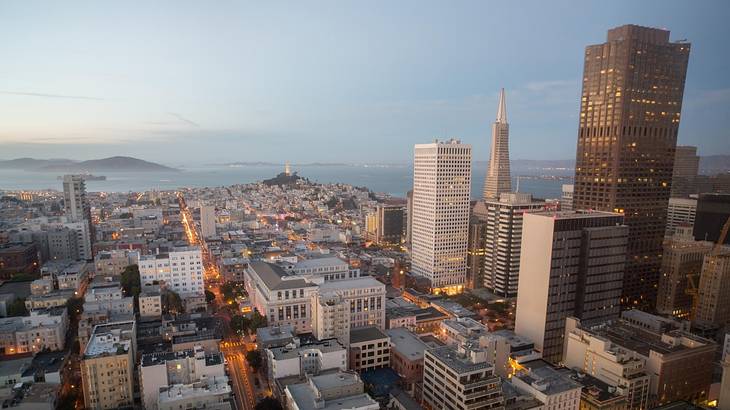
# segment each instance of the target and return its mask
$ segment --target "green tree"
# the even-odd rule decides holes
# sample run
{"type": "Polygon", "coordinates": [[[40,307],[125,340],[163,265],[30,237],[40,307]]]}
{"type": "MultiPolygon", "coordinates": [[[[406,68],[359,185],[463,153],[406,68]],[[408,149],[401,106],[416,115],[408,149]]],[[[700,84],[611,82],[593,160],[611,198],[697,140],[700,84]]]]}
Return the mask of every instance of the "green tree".
{"type": "Polygon", "coordinates": [[[281,405],[279,401],[272,397],[266,397],[256,404],[255,410],[283,410],[281,405]]]}
{"type": "Polygon", "coordinates": [[[7,306],[7,317],[23,316],[27,316],[29,314],[27,309],[25,305],[25,298],[17,298],[11,303],[7,306]]]}
{"type": "Polygon", "coordinates": [[[83,308],[84,300],[81,298],[72,298],[68,300],[67,305],[68,314],[70,318],[74,318],[79,316],[83,312],[83,308]]]}
{"type": "Polygon", "coordinates": [[[140,276],[138,265],[135,264],[127,266],[123,272],[122,272],[120,280],[122,288],[127,296],[132,296],[136,298],[139,294],[141,289],[141,285],[140,276]]]}
{"type": "Polygon", "coordinates": [[[226,283],[222,285],[221,284],[220,289],[221,293],[225,301],[232,300],[235,298],[234,289],[231,283],[226,283]]]}
{"type": "Polygon", "coordinates": [[[177,314],[185,312],[184,306],[181,297],[176,292],[166,289],[161,292],[162,306],[164,314],[165,313],[177,314]]]}
{"type": "Polygon", "coordinates": [[[250,325],[249,319],[241,315],[236,315],[231,318],[230,326],[232,330],[239,334],[246,332],[250,325]]]}
{"type": "Polygon", "coordinates": [[[246,353],[246,359],[248,363],[254,371],[258,371],[262,367],[263,363],[263,358],[261,352],[258,350],[251,350],[246,353]]]}
{"type": "Polygon", "coordinates": [[[258,328],[265,327],[267,326],[267,319],[266,317],[261,315],[258,311],[254,311],[250,320],[250,324],[249,327],[250,333],[255,333],[258,328]]]}
{"type": "Polygon", "coordinates": [[[209,304],[215,300],[215,294],[212,292],[208,290],[205,290],[205,298],[207,303],[209,304]]]}

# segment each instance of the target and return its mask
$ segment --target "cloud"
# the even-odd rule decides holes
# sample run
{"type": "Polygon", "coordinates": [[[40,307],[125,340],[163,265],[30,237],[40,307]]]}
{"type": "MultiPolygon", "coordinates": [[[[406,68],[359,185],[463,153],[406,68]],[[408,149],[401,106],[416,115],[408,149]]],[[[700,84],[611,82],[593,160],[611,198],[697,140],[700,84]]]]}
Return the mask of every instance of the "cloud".
{"type": "Polygon", "coordinates": [[[0,94],[8,95],[25,96],[45,98],[58,99],[67,99],[84,100],[103,101],[106,99],[95,97],[81,96],[69,95],[55,94],[51,94],[28,92],[6,91],[0,91],[0,94]]]}
{"type": "Polygon", "coordinates": [[[179,121],[189,125],[196,128],[200,128],[199,124],[189,119],[188,119],[177,113],[172,112],[168,112],[168,114],[178,119],[179,121]]]}

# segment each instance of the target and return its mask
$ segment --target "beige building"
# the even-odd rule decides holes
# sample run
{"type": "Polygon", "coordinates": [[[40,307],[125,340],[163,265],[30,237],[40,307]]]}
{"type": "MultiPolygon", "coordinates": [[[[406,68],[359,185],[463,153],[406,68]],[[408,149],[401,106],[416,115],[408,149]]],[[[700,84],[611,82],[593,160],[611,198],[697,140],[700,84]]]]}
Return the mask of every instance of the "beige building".
{"type": "Polygon", "coordinates": [[[669,236],[675,233],[676,229],[681,226],[685,225],[693,227],[696,215],[697,202],[697,198],[670,198],[668,203],[667,214],[667,219],[665,236],[669,236]]]}
{"type": "Polygon", "coordinates": [[[494,368],[486,362],[486,353],[467,350],[463,347],[455,348],[448,346],[442,346],[425,350],[424,361],[423,390],[423,402],[426,407],[432,409],[461,409],[465,408],[492,409],[504,409],[505,404],[502,392],[500,378],[494,374],[494,368]]]}
{"type": "Polygon", "coordinates": [[[348,345],[350,336],[350,304],[344,297],[335,294],[329,295],[318,295],[312,305],[313,318],[312,327],[313,335],[320,340],[335,338],[344,345],[348,345]]]}
{"type": "Polygon", "coordinates": [[[436,141],[430,144],[417,144],[414,149],[413,210],[411,233],[412,250],[411,255],[413,273],[430,279],[432,292],[454,294],[462,292],[466,281],[468,234],[470,211],[471,171],[471,146],[454,139],[447,141],[436,141]]]}
{"type": "Polygon", "coordinates": [[[713,244],[707,241],[695,241],[691,226],[677,228],[676,232],[665,241],[660,281],[658,290],[657,309],[659,313],[671,315],[676,317],[689,319],[692,315],[693,303],[692,297],[689,293],[693,286],[698,287],[704,257],[711,251],[713,244]],[[689,280],[694,281],[691,285],[689,280]]]}
{"type": "Polygon", "coordinates": [[[374,369],[386,368],[390,367],[390,337],[382,331],[376,327],[363,327],[365,328],[352,329],[350,333],[349,358],[349,369],[362,372],[367,370],[374,369]]]}
{"type": "Polygon", "coordinates": [[[145,319],[160,318],[162,315],[162,304],[160,290],[144,290],[138,295],[139,311],[140,317],[145,319]]]}
{"type": "Polygon", "coordinates": [[[565,319],[574,315],[589,323],[619,317],[622,281],[629,230],[623,223],[623,216],[615,213],[582,211],[546,212],[524,214],[518,294],[515,333],[532,340],[545,359],[557,364],[562,357],[565,319]]]}
{"type": "Polygon", "coordinates": [[[200,382],[189,384],[180,384],[168,386],[160,388],[157,404],[157,410],[163,410],[197,409],[216,410],[231,410],[231,387],[226,376],[223,376],[200,382]]]}
{"type": "Polygon", "coordinates": [[[343,409],[354,410],[378,410],[381,406],[366,393],[364,384],[357,373],[351,372],[339,371],[308,377],[304,383],[296,383],[286,386],[284,395],[285,409],[290,410],[309,410],[313,409],[326,410],[339,410],[343,409]]]}
{"type": "Polygon", "coordinates": [[[95,276],[114,276],[119,275],[124,271],[127,266],[138,264],[140,255],[138,251],[128,250],[111,250],[96,253],[94,260],[95,268],[95,276]]]}
{"type": "Polygon", "coordinates": [[[711,255],[705,256],[703,263],[701,276],[699,281],[697,310],[695,315],[694,320],[700,323],[712,324],[722,327],[730,322],[730,247],[723,247],[711,255]]]}
{"type": "Polygon", "coordinates": [[[134,397],[134,388],[133,390],[136,346],[136,326],[134,321],[108,323],[96,326],[83,354],[81,362],[81,373],[85,406],[89,409],[112,409],[133,405],[134,397]]]}

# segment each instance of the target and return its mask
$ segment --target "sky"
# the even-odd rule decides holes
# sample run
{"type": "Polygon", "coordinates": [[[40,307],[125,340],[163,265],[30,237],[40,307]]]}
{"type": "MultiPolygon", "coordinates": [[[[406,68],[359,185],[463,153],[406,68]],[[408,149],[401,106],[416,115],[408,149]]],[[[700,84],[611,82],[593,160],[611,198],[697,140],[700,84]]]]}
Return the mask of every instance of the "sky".
{"type": "Polygon", "coordinates": [[[582,62],[585,46],[604,42],[607,29],[629,23],[671,29],[671,40],[688,39],[692,44],[678,144],[697,145],[701,155],[730,154],[730,34],[729,1],[429,1],[313,1],[309,2],[159,1],[88,2],[15,0],[0,2],[0,160],[18,157],[90,159],[123,154],[172,165],[242,161],[388,163],[410,163],[413,144],[454,137],[472,145],[474,160],[487,160],[499,89],[505,87],[510,128],[510,151],[512,159],[572,159],[575,155],[582,62]]]}

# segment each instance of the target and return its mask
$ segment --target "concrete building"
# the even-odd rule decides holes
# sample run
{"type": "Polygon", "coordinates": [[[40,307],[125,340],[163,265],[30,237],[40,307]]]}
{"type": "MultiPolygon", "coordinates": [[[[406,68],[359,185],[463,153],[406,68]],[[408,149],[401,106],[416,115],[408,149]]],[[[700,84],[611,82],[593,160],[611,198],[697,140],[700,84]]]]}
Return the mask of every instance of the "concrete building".
{"type": "Polygon", "coordinates": [[[691,294],[691,289],[698,286],[704,258],[713,249],[713,243],[706,241],[696,241],[692,234],[692,228],[687,226],[680,226],[665,242],[656,308],[659,313],[670,315],[681,318],[690,319],[693,313],[693,298],[691,294]],[[689,283],[690,279],[693,283],[689,283]]]}
{"type": "Polygon", "coordinates": [[[518,290],[518,281],[520,266],[520,255],[522,236],[523,214],[544,209],[545,203],[533,200],[531,194],[513,193],[502,193],[497,199],[485,201],[486,215],[486,227],[484,239],[485,244],[484,263],[484,287],[496,294],[503,297],[516,297],[518,290]]]}
{"type": "Polygon", "coordinates": [[[55,228],[47,231],[48,245],[48,256],[50,260],[75,260],[79,259],[79,247],[77,241],[77,232],[69,228],[55,228]]]}
{"type": "Polygon", "coordinates": [[[699,323],[710,324],[720,327],[730,324],[730,247],[724,246],[719,249],[705,256],[699,281],[697,300],[697,309],[694,316],[694,320],[699,323]]]}
{"type": "Polygon", "coordinates": [[[633,405],[641,401],[643,373],[649,375],[649,408],[680,400],[694,401],[706,399],[712,379],[712,365],[717,345],[713,342],[677,328],[678,323],[637,310],[625,311],[621,319],[590,325],[581,324],[579,320],[568,320],[566,327],[566,362],[580,368],[586,366],[587,372],[609,383],[628,383],[625,388],[635,393],[629,403],[633,405]],[[619,379],[619,370],[624,370],[619,379]]]}
{"type": "Polygon", "coordinates": [[[691,45],[687,41],[670,42],[668,30],[629,25],[609,29],[606,43],[587,46],[585,52],[576,158],[574,209],[581,209],[623,213],[630,230],[627,263],[623,283],[622,302],[624,306],[642,305],[652,307],[656,305],[656,287],[660,276],[662,245],[666,223],[667,205],[671,190],[675,150],[680,119],[686,73],[691,45]]]}
{"type": "Polygon", "coordinates": [[[573,206],[574,184],[563,184],[562,189],[560,203],[560,210],[567,211],[574,210],[573,206]]]}
{"type": "Polygon", "coordinates": [[[471,289],[483,288],[484,284],[484,273],[485,241],[485,237],[487,226],[486,216],[487,212],[483,201],[477,201],[472,208],[469,222],[467,258],[466,288],[471,289]]]}
{"type": "Polygon", "coordinates": [[[498,409],[505,409],[500,378],[494,374],[494,368],[486,362],[486,355],[471,351],[462,347],[456,349],[449,346],[442,346],[426,350],[424,355],[423,404],[432,409],[461,408],[498,409]]]}
{"type": "Polygon", "coordinates": [[[332,294],[327,295],[317,294],[312,304],[312,332],[315,337],[321,340],[335,338],[344,345],[349,345],[351,321],[351,309],[350,304],[342,295],[332,294]]]}
{"type": "Polygon", "coordinates": [[[350,317],[349,322],[351,328],[355,328],[369,326],[374,326],[385,329],[385,310],[386,285],[372,277],[366,276],[346,280],[325,282],[319,285],[317,289],[317,299],[320,306],[321,299],[330,299],[338,296],[344,304],[349,307],[350,317]]]}
{"type": "Polygon", "coordinates": [[[462,292],[466,279],[466,266],[470,203],[471,177],[471,146],[454,139],[447,141],[416,145],[414,157],[414,174],[412,231],[412,273],[429,278],[433,293],[444,293],[453,294],[462,292]]]}
{"type": "Polygon", "coordinates": [[[556,409],[577,410],[581,409],[580,405],[581,399],[581,394],[583,386],[542,359],[522,363],[520,368],[508,381],[518,390],[534,397],[542,403],[544,409],[556,409]]]}
{"type": "Polygon", "coordinates": [[[230,399],[232,390],[227,377],[223,376],[201,382],[184,385],[180,384],[163,387],[160,390],[156,408],[162,410],[197,409],[226,410],[231,410],[232,408],[230,399]]]}
{"type": "Polygon", "coordinates": [[[328,339],[304,344],[293,343],[283,346],[266,349],[266,353],[268,360],[269,379],[273,385],[275,380],[285,377],[308,374],[317,374],[325,370],[334,369],[347,370],[347,349],[335,339],[328,339]]]}
{"type": "Polygon", "coordinates": [[[678,226],[686,226],[693,227],[695,222],[697,203],[697,199],[693,198],[670,198],[668,203],[667,214],[667,220],[665,236],[669,236],[675,233],[678,226]]]}
{"type": "Polygon", "coordinates": [[[203,238],[207,238],[212,237],[216,235],[216,223],[215,206],[207,206],[205,205],[200,207],[200,216],[201,234],[203,238]]]}
{"type": "Polygon", "coordinates": [[[0,279],[9,279],[13,274],[22,273],[37,273],[40,268],[39,253],[35,244],[2,244],[0,247],[0,279]]]}
{"type": "Polygon", "coordinates": [[[98,252],[94,257],[95,276],[116,276],[121,274],[128,266],[140,263],[139,262],[140,255],[138,251],[130,250],[113,250],[109,251],[98,252]]]}
{"type": "Polygon", "coordinates": [[[75,291],[71,289],[64,290],[54,290],[44,294],[36,295],[31,294],[26,298],[25,303],[26,309],[31,310],[65,306],[69,300],[74,296],[75,291]]]}
{"type": "Polygon", "coordinates": [[[134,321],[108,323],[96,326],[83,354],[81,362],[81,373],[85,406],[89,409],[111,409],[133,405],[134,397],[134,372],[136,345],[136,327],[134,321]]]}
{"type": "Polygon", "coordinates": [[[75,222],[83,220],[91,221],[90,210],[90,206],[87,199],[85,181],[83,175],[63,175],[64,206],[65,212],[71,222],[75,222]]]}
{"type": "Polygon", "coordinates": [[[258,261],[250,263],[246,271],[244,284],[252,305],[257,309],[259,313],[267,317],[269,325],[292,325],[298,333],[312,332],[312,300],[317,290],[317,285],[298,275],[288,273],[278,265],[258,261]]]}
{"type": "Polygon", "coordinates": [[[201,346],[197,346],[193,349],[176,352],[163,352],[146,354],[142,355],[139,367],[139,376],[140,392],[145,409],[150,410],[157,409],[162,388],[177,385],[188,385],[199,382],[206,382],[225,378],[224,359],[223,354],[219,352],[206,353],[201,346]]]}
{"type": "Polygon", "coordinates": [[[698,193],[696,191],[695,181],[698,175],[700,158],[697,154],[697,147],[693,146],[676,146],[672,178],[672,183],[671,196],[674,198],[685,198],[689,195],[698,193]]]}
{"type": "Polygon", "coordinates": [[[492,134],[490,155],[488,163],[483,192],[483,198],[486,200],[492,200],[499,199],[500,194],[511,192],[511,182],[509,152],[509,125],[507,121],[505,93],[503,88],[500,93],[498,108],[496,119],[492,126],[492,134]]]}
{"type": "Polygon", "coordinates": [[[574,318],[567,318],[565,348],[563,362],[566,367],[578,370],[596,378],[616,388],[618,392],[626,397],[627,409],[647,409],[649,405],[650,387],[650,376],[647,369],[645,357],[634,351],[625,348],[599,335],[580,327],[580,322],[574,318]]]}
{"type": "Polygon", "coordinates": [[[141,256],[139,263],[141,286],[160,285],[179,294],[182,298],[202,296],[204,292],[202,253],[199,247],[190,246],[175,248],[168,253],[141,256]]]}
{"type": "Polygon", "coordinates": [[[365,392],[364,384],[356,373],[342,371],[308,377],[305,383],[289,384],[285,389],[285,409],[290,410],[378,410],[381,406],[365,392]]]}
{"type": "Polygon", "coordinates": [[[349,359],[349,369],[361,372],[373,369],[377,369],[390,367],[390,337],[377,327],[372,326],[352,329],[350,333],[350,344],[348,349],[349,359]]]}
{"type": "Polygon", "coordinates": [[[53,307],[42,309],[36,309],[30,312],[29,316],[0,318],[0,350],[6,354],[38,353],[45,350],[56,351],[65,349],[66,334],[69,321],[66,307],[53,307]]]}
{"type": "Polygon", "coordinates": [[[623,224],[623,215],[603,212],[566,211],[560,212],[525,213],[524,220],[519,281],[526,286],[519,286],[515,331],[518,335],[530,338],[546,360],[556,363],[560,361],[562,354],[565,320],[568,316],[576,316],[587,322],[595,322],[618,317],[620,310],[620,297],[628,237],[628,227],[623,224]]]}
{"type": "Polygon", "coordinates": [[[74,230],[76,233],[76,242],[78,249],[79,259],[90,261],[93,260],[93,252],[92,245],[94,233],[92,227],[92,222],[89,220],[82,220],[80,221],[74,221],[63,224],[63,227],[74,230]]]}
{"type": "Polygon", "coordinates": [[[159,319],[162,315],[162,302],[159,290],[148,290],[144,289],[138,296],[139,310],[140,317],[143,319],[159,319]]]}

